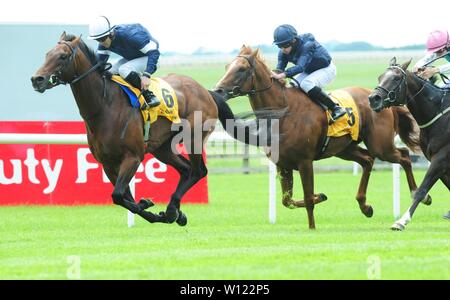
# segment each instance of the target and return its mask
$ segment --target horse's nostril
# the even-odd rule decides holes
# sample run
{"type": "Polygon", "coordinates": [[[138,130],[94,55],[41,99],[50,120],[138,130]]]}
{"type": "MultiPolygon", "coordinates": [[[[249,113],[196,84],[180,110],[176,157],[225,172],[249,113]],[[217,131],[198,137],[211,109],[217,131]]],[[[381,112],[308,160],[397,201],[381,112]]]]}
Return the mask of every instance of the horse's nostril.
{"type": "Polygon", "coordinates": [[[222,94],[224,93],[224,90],[221,88],[218,88],[213,91],[220,94],[222,94]]]}
{"type": "Polygon", "coordinates": [[[381,98],[380,95],[376,94],[374,95],[369,96],[369,100],[370,102],[374,101],[378,101],[382,99],[381,98]]]}
{"type": "Polygon", "coordinates": [[[44,80],[45,82],[45,78],[42,76],[35,76],[37,77],[32,77],[31,80],[32,82],[37,83],[38,83],[38,84],[43,82],[44,80]]]}

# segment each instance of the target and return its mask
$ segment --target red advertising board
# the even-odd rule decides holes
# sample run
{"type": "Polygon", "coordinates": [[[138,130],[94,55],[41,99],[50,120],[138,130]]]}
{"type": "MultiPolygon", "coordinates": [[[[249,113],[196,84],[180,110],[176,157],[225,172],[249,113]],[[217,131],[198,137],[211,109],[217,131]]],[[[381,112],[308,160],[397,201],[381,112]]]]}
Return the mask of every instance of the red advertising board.
{"type": "MultiPolygon", "coordinates": [[[[87,145],[0,145],[0,205],[74,205],[97,204],[112,204],[111,194],[114,188],[104,174],[102,167],[94,158],[87,145]]],[[[145,196],[151,198],[157,203],[167,203],[175,190],[179,177],[178,173],[170,166],[163,164],[148,153],[136,173],[136,201],[145,196]]],[[[0,133],[42,133],[65,134],[78,134],[86,132],[83,122],[9,122],[0,122],[0,133]]],[[[183,196],[183,203],[208,203],[207,179],[205,177],[183,196]]]]}

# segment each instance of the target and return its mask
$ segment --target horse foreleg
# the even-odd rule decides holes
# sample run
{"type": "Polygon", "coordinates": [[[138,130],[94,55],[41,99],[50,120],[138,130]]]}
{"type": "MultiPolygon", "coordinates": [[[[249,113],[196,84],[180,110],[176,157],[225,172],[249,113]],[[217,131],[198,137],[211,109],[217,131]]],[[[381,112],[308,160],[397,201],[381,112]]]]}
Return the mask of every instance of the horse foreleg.
{"type": "Polygon", "coordinates": [[[189,154],[191,164],[189,174],[187,178],[185,176],[181,177],[176,189],[173,195],[172,193],[171,199],[166,209],[165,215],[168,223],[171,223],[175,221],[180,225],[185,225],[183,220],[179,220],[179,217],[187,218],[181,214],[180,205],[181,199],[186,192],[201,179],[207,175],[207,169],[204,163],[203,159],[202,154],[189,154]]]}
{"type": "Polygon", "coordinates": [[[368,151],[358,146],[347,148],[347,149],[336,156],[345,160],[355,161],[361,166],[363,170],[359,185],[358,190],[356,197],[361,211],[366,217],[373,217],[373,208],[366,203],[366,197],[368,184],[374,162],[374,158],[370,155],[368,151]]]}
{"type": "MultiPolygon", "coordinates": [[[[282,191],[282,204],[286,207],[292,209],[305,207],[305,203],[304,200],[293,200],[292,196],[293,196],[293,169],[286,169],[279,167],[277,167],[280,178],[281,185],[282,191]]],[[[321,193],[319,194],[314,194],[314,204],[318,204],[322,202],[327,200],[327,196],[321,193]]]]}
{"type": "Polygon", "coordinates": [[[447,155],[450,151],[450,146],[446,147],[448,148],[443,148],[432,158],[430,166],[426,173],[423,181],[419,187],[416,191],[413,196],[413,202],[404,215],[391,226],[391,230],[404,230],[406,226],[411,220],[414,213],[418,205],[425,197],[434,184],[441,178],[443,177],[450,168],[450,162],[447,158],[447,155]]]}
{"type": "MultiPolygon", "coordinates": [[[[417,185],[414,177],[412,169],[412,165],[408,148],[396,148],[391,152],[384,153],[382,157],[379,157],[382,159],[392,163],[397,163],[401,165],[405,172],[407,179],[409,189],[412,197],[417,189],[417,185]]],[[[432,202],[432,198],[428,194],[420,201],[429,206],[432,202]]]]}
{"type": "MultiPolygon", "coordinates": [[[[148,211],[144,210],[155,205],[154,204],[150,199],[141,199],[137,204],[141,210],[142,211],[140,211],[136,213],[144,219],[151,223],[159,222],[160,223],[167,223],[164,215],[160,214],[158,215],[148,211]]],[[[128,188],[124,196],[124,200],[134,203],[135,203],[134,197],[132,196],[130,188],[128,188]]]]}
{"type": "Polygon", "coordinates": [[[134,213],[138,213],[142,210],[140,206],[135,203],[133,198],[126,197],[129,192],[129,183],[135,174],[140,163],[139,158],[132,156],[127,156],[121,163],[119,167],[119,171],[116,178],[112,195],[113,201],[116,204],[122,206],[127,209],[134,213]]]}
{"type": "Polygon", "coordinates": [[[308,214],[309,229],[315,229],[314,210],[314,179],[313,160],[300,160],[298,167],[300,173],[302,184],[303,189],[305,206],[308,214]]]}
{"type": "Polygon", "coordinates": [[[277,170],[279,175],[280,175],[280,180],[282,192],[282,204],[286,207],[291,209],[295,208],[294,201],[292,200],[293,190],[293,170],[291,169],[287,169],[277,166],[277,170]]]}
{"type": "Polygon", "coordinates": [[[180,177],[175,193],[172,195],[171,200],[168,206],[172,204],[171,208],[169,211],[169,219],[167,212],[160,212],[159,216],[163,218],[165,222],[169,223],[173,223],[175,221],[181,226],[186,225],[187,221],[186,215],[180,211],[180,201],[176,202],[176,200],[172,201],[175,195],[182,185],[183,187],[189,179],[191,171],[191,162],[179,154],[172,152],[170,142],[164,144],[153,153],[156,158],[162,162],[171,166],[175,168],[178,173],[179,173],[180,177]]]}

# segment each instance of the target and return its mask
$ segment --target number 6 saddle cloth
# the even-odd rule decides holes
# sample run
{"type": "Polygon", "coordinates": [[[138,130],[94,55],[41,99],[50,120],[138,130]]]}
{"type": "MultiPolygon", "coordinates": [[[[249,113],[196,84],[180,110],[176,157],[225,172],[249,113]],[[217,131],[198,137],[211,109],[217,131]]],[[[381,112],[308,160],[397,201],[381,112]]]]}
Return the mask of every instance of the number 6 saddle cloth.
{"type": "MultiPolygon", "coordinates": [[[[360,119],[358,110],[354,100],[350,94],[346,91],[341,89],[339,90],[335,90],[330,93],[330,97],[333,101],[337,103],[346,110],[347,114],[336,120],[333,124],[328,127],[328,131],[327,136],[332,137],[338,137],[350,134],[352,140],[357,141],[358,139],[360,127],[360,119]]],[[[326,112],[328,120],[329,122],[331,118],[329,109],[326,112]]]]}
{"type": "MultiPolygon", "coordinates": [[[[165,117],[170,121],[174,123],[181,123],[178,112],[178,102],[176,94],[174,90],[167,82],[160,78],[151,78],[151,84],[149,88],[159,100],[160,104],[158,106],[141,111],[144,121],[144,125],[148,120],[151,123],[155,122],[159,116],[165,117]]],[[[132,86],[121,77],[117,75],[113,75],[112,80],[118,84],[129,97],[130,103],[133,107],[139,108],[145,102],[140,90],[132,86]]]]}

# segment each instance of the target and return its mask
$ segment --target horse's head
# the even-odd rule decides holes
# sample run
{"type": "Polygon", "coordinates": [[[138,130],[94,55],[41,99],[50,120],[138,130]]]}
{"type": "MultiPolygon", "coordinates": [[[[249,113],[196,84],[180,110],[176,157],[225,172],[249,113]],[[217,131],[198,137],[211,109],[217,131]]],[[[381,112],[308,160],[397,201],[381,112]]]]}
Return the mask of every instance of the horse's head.
{"type": "Polygon", "coordinates": [[[390,60],[390,65],[387,69],[378,79],[379,84],[369,96],[370,106],[374,111],[379,112],[383,109],[392,106],[398,106],[406,104],[407,100],[407,69],[412,60],[410,60],[401,65],[396,64],[396,59],[395,57],[390,60]]]}
{"type": "MultiPolygon", "coordinates": [[[[231,63],[226,66],[226,73],[216,85],[214,91],[222,95],[226,99],[230,99],[239,96],[250,95],[260,91],[255,89],[255,80],[257,68],[261,67],[259,49],[254,51],[250,47],[243,45],[239,54],[231,63]]],[[[261,90],[268,89],[266,88],[261,90]]]]}
{"type": "Polygon", "coordinates": [[[43,93],[44,91],[62,83],[68,83],[75,75],[74,64],[74,60],[78,48],[78,44],[81,37],[77,37],[69,39],[64,31],[57,45],[47,53],[44,63],[36,72],[34,76],[31,77],[33,88],[37,91],[43,93]]]}

